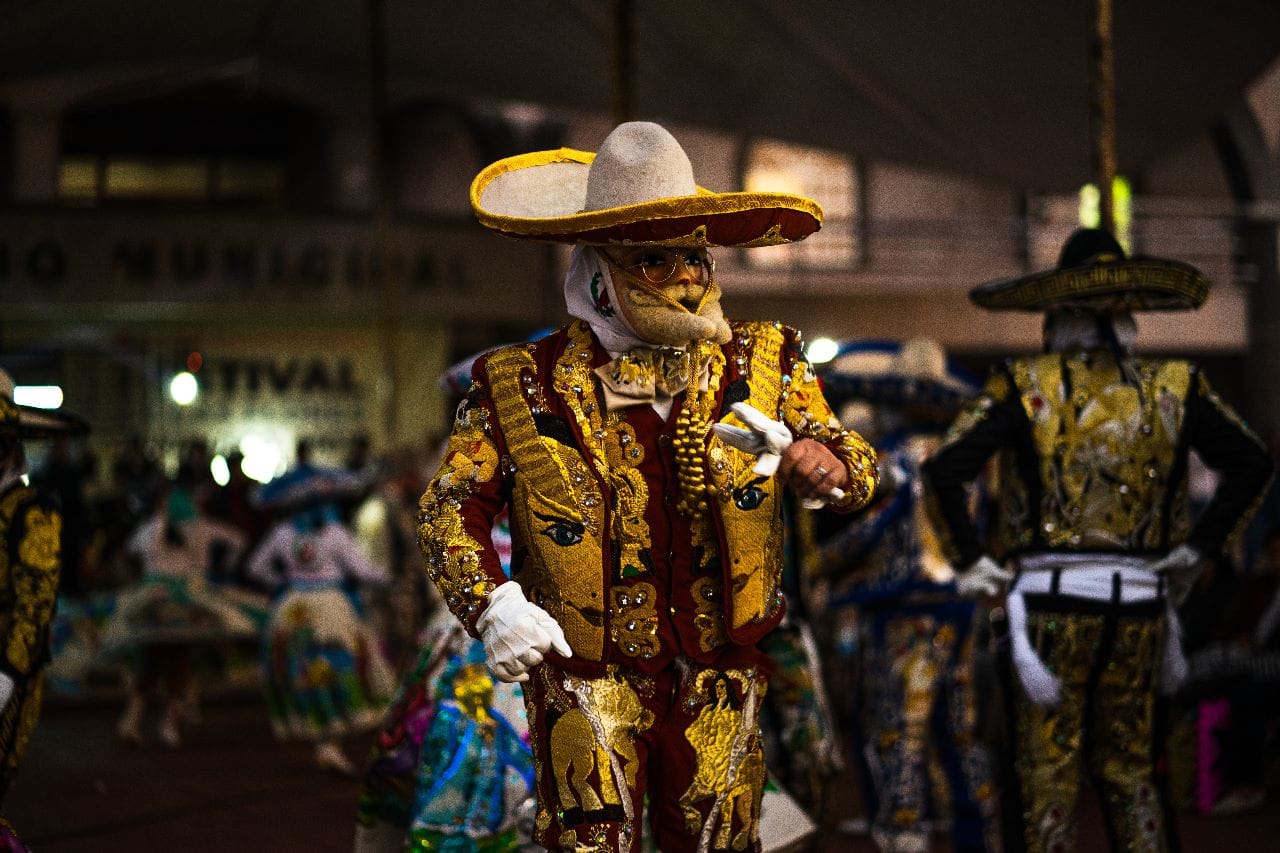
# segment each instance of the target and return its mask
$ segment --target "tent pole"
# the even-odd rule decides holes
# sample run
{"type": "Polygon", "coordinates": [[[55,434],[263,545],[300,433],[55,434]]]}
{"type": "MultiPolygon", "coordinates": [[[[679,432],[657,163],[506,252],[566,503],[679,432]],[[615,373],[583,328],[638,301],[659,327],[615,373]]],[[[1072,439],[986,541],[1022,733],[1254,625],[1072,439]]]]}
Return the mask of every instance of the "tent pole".
{"type": "Polygon", "coordinates": [[[385,0],[366,0],[366,18],[368,26],[370,152],[370,166],[374,197],[374,217],[376,254],[373,272],[381,298],[380,341],[381,378],[386,389],[383,405],[382,433],[385,446],[396,443],[400,390],[399,361],[397,354],[399,332],[400,260],[396,255],[393,231],[394,204],[387,162],[387,126],[388,84],[385,0]]]}
{"type": "Polygon", "coordinates": [[[1115,83],[1113,36],[1113,0],[1094,0],[1094,18],[1091,42],[1090,93],[1090,122],[1093,150],[1093,170],[1099,193],[1100,227],[1114,234],[1115,226],[1113,187],[1117,172],[1115,83]]]}

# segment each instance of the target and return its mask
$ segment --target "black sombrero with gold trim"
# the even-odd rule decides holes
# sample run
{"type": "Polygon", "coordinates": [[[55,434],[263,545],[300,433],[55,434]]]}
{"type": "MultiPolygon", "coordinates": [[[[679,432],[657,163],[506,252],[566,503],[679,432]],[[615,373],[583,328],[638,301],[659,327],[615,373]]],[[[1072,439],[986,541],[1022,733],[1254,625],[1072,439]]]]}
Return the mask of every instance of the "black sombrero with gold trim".
{"type": "Polygon", "coordinates": [[[820,230],[823,212],[815,201],[791,194],[756,192],[715,193],[696,185],[687,155],[667,130],[652,122],[629,122],[616,127],[602,143],[599,154],[569,149],[535,152],[499,160],[481,171],[471,185],[471,204],[480,223],[508,236],[548,241],[597,244],[644,243],[683,247],[706,246],[747,247],[774,245],[800,240],[820,230]]]}
{"type": "Polygon", "coordinates": [[[1211,282],[1197,269],[1183,262],[1143,256],[1128,257],[1112,235],[1102,229],[1077,229],[1064,245],[1057,268],[1024,276],[982,284],[970,291],[970,300],[986,309],[1038,311],[1071,307],[1106,313],[1141,310],[1189,310],[1199,308],[1207,297],[1211,282]]]}

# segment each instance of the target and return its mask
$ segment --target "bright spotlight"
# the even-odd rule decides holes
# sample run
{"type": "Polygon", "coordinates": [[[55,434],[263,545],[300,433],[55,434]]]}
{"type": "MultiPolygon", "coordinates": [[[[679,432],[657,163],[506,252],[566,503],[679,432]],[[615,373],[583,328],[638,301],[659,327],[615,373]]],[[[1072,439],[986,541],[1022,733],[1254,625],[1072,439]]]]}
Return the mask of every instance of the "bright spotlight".
{"type": "Polygon", "coordinates": [[[822,364],[830,361],[838,354],[839,346],[837,342],[829,338],[819,337],[810,342],[806,354],[811,364],[822,364]]]}
{"type": "Polygon", "coordinates": [[[194,402],[198,395],[199,391],[198,381],[194,375],[184,371],[175,375],[169,384],[169,392],[174,402],[181,406],[187,406],[194,402]]]}
{"type": "Polygon", "coordinates": [[[223,455],[219,454],[213,457],[210,463],[211,474],[215,482],[220,486],[225,486],[229,483],[230,477],[230,471],[228,463],[226,459],[223,455]]]}
{"type": "Polygon", "coordinates": [[[277,444],[260,436],[251,434],[244,437],[240,443],[239,448],[244,457],[241,464],[244,474],[257,482],[266,483],[284,471],[284,453],[277,444]]]}
{"type": "Polygon", "coordinates": [[[24,386],[20,385],[13,388],[13,400],[16,404],[43,409],[56,409],[60,407],[65,399],[62,389],[56,385],[32,385],[24,386]]]}

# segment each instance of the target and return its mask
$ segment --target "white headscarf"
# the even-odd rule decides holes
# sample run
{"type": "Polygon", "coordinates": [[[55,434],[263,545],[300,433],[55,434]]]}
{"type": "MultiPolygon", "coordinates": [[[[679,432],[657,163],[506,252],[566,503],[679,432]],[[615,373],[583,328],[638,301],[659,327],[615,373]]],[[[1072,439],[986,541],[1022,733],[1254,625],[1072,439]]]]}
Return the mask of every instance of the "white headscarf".
{"type": "Polygon", "coordinates": [[[564,284],[566,306],[570,315],[587,323],[605,349],[614,355],[639,347],[654,347],[658,345],[641,340],[625,319],[619,306],[620,302],[608,267],[594,247],[580,244],[574,247],[564,284]]]}

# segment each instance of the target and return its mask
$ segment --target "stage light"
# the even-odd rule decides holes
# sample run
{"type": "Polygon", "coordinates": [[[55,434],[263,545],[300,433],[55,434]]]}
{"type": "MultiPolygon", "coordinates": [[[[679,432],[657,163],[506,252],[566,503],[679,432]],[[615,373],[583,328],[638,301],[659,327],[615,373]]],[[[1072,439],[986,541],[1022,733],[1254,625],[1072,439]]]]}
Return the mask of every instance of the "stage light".
{"type": "Polygon", "coordinates": [[[838,354],[839,346],[835,340],[824,337],[819,337],[810,342],[806,354],[811,364],[822,364],[830,361],[838,354]]]}
{"type": "Polygon", "coordinates": [[[56,385],[33,385],[23,386],[19,385],[14,387],[13,400],[16,404],[43,409],[57,409],[63,404],[64,396],[62,389],[56,385]]]}
{"type": "Polygon", "coordinates": [[[217,454],[211,459],[210,466],[211,475],[217,485],[221,486],[225,486],[229,483],[230,477],[230,469],[226,458],[222,454],[217,454]]]}
{"type": "Polygon", "coordinates": [[[265,483],[284,472],[284,453],[278,444],[255,434],[245,435],[238,446],[243,456],[241,468],[245,475],[258,482],[265,483]]]}
{"type": "Polygon", "coordinates": [[[175,375],[171,381],[169,387],[170,395],[174,402],[181,406],[187,406],[193,403],[199,394],[199,383],[194,375],[184,371],[175,375]]]}

